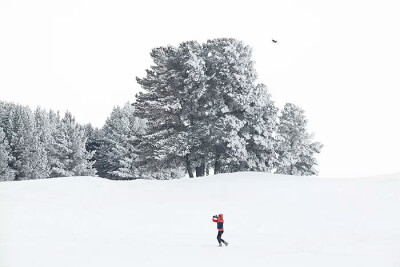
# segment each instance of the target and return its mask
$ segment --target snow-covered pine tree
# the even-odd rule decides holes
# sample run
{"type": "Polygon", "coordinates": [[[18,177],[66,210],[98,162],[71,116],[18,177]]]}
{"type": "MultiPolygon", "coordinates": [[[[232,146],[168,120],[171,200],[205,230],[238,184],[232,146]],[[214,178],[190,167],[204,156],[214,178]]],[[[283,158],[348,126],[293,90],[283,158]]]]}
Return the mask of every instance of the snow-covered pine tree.
{"type": "Polygon", "coordinates": [[[34,113],[35,123],[35,135],[38,139],[41,147],[44,151],[43,158],[44,156],[43,162],[45,163],[44,170],[44,174],[42,178],[46,178],[50,177],[50,163],[49,154],[52,145],[54,141],[52,134],[55,130],[55,125],[53,125],[50,119],[50,115],[55,113],[51,111],[50,113],[40,108],[37,108],[34,113]]]}
{"type": "Polygon", "coordinates": [[[267,87],[263,84],[257,85],[249,96],[249,101],[246,105],[244,116],[246,123],[240,133],[246,140],[247,157],[245,169],[240,170],[255,171],[271,171],[275,165],[277,158],[274,147],[276,141],[275,136],[277,125],[277,112],[278,110],[271,99],[271,96],[268,92],[267,87]]]}
{"type": "Polygon", "coordinates": [[[141,167],[150,178],[163,179],[175,178],[183,175],[182,170],[186,169],[190,176],[193,177],[192,167],[197,167],[198,156],[193,154],[197,152],[195,146],[200,145],[201,140],[195,138],[192,133],[196,127],[198,100],[204,92],[204,85],[205,81],[204,70],[205,64],[201,57],[201,46],[196,42],[187,42],[182,44],[177,48],[171,46],[152,49],[151,56],[155,64],[143,79],[137,78],[138,82],[146,92],[136,95],[135,114],[139,117],[146,120],[148,124],[147,131],[141,138],[140,147],[140,159],[141,167]]]}
{"type": "MultiPolygon", "coordinates": [[[[9,111],[9,103],[8,103],[1,101],[0,102],[0,127],[5,128],[8,123],[9,111]]],[[[4,132],[4,129],[3,130],[4,132]]]]}
{"type": "Polygon", "coordinates": [[[96,174],[96,170],[92,167],[94,163],[91,159],[94,153],[86,151],[86,137],[84,127],[76,123],[74,118],[71,113],[67,112],[63,118],[62,123],[67,127],[65,127],[67,135],[69,138],[71,146],[71,152],[70,157],[72,161],[70,168],[74,176],[93,176],[96,174]]]}
{"type": "Polygon", "coordinates": [[[10,158],[9,161],[9,165],[12,170],[13,170],[14,174],[14,179],[19,179],[15,176],[17,175],[17,171],[15,167],[16,159],[14,156],[15,155],[14,151],[14,147],[12,144],[14,133],[15,128],[14,126],[15,122],[14,122],[16,110],[16,105],[12,103],[4,102],[0,102],[0,117],[1,115],[0,125],[2,128],[5,134],[5,141],[7,141],[8,145],[9,146],[6,146],[8,150],[8,154],[10,158]]]}
{"type": "Polygon", "coordinates": [[[143,135],[146,129],[146,121],[134,116],[134,110],[133,106],[129,103],[127,103],[122,110],[125,118],[122,129],[125,133],[126,130],[126,135],[123,136],[122,142],[115,148],[118,149],[119,147],[121,156],[119,160],[119,167],[113,174],[123,179],[135,179],[141,177],[141,173],[138,167],[137,161],[138,161],[140,136],[143,135]]]}
{"type": "Polygon", "coordinates": [[[140,148],[141,152],[140,161],[147,172],[161,172],[163,168],[172,169],[184,166],[190,178],[194,176],[192,169],[196,169],[196,176],[203,176],[212,167],[215,173],[245,170],[270,170],[274,159],[272,134],[276,126],[276,109],[262,85],[255,86],[256,74],[251,56],[251,48],[236,39],[213,39],[200,46],[197,42],[184,42],[178,47],[164,47],[153,49],[151,55],[155,64],[143,79],[136,79],[146,92],[137,94],[136,115],[149,121],[146,134],[142,136],[140,148]]]}
{"type": "Polygon", "coordinates": [[[183,82],[181,90],[178,91],[181,99],[182,115],[182,120],[187,129],[187,140],[188,152],[185,156],[185,162],[186,170],[190,177],[194,177],[193,168],[198,176],[204,176],[211,163],[211,158],[210,151],[207,146],[208,133],[208,129],[203,110],[206,99],[206,84],[207,80],[203,48],[201,45],[194,41],[182,42],[179,47],[181,51],[182,63],[182,70],[183,82]]]}
{"type": "Polygon", "coordinates": [[[57,122],[56,130],[53,135],[54,139],[54,144],[51,150],[52,157],[51,168],[51,176],[54,177],[77,176],[84,175],[95,175],[96,171],[92,168],[93,162],[90,161],[93,155],[93,151],[92,153],[86,151],[86,140],[84,128],[76,123],[74,118],[70,112],[66,112],[62,120],[57,122]]]}
{"type": "Polygon", "coordinates": [[[54,133],[55,129],[55,125],[51,120],[50,116],[55,116],[55,113],[53,111],[47,112],[46,110],[39,108],[37,108],[34,113],[35,121],[35,133],[38,137],[40,142],[45,146],[46,150],[47,151],[48,151],[48,147],[52,144],[54,139],[53,140],[52,134],[54,133]]]}
{"type": "Polygon", "coordinates": [[[306,128],[307,124],[307,120],[302,109],[294,104],[286,103],[279,118],[279,123],[278,127],[276,148],[275,149],[279,156],[276,168],[276,173],[292,175],[317,175],[318,173],[316,169],[317,162],[315,158],[315,154],[320,152],[323,145],[318,142],[312,142],[313,136],[308,133],[306,128]]]}
{"type": "Polygon", "coordinates": [[[9,163],[11,161],[11,157],[9,154],[10,148],[9,148],[7,139],[3,130],[1,126],[0,128],[0,181],[10,181],[14,180],[15,176],[15,172],[10,168],[9,163]]]}
{"type": "MultiPolygon", "coordinates": [[[[99,149],[100,145],[100,131],[98,128],[94,128],[91,124],[86,124],[85,126],[84,124],[86,142],[86,150],[89,152],[95,152],[99,149]]],[[[96,161],[95,156],[93,156],[92,159],[92,161],[96,161]]]]}
{"type": "MultiPolygon", "coordinates": [[[[11,131],[13,112],[15,105],[7,102],[0,101],[0,127],[2,128],[5,135],[5,139],[9,145],[11,139],[12,131],[11,131]]],[[[8,153],[11,157],[12,152],[10,147],[8,144],[8,153]]]]}
{"type": "Polygon", "coordinates": [[[28,107],[24,107],[17,105],[13,105],[9,114],[8,129],[6,135],[9,135],[9,143],[12,153],[12,159],[11,166],[16,172],[16,180],[46,178],[48,175],[46,153],[43,144],[41,144],[38,136],[35,135],[36,131],[34,117],[32,112],[28,107]]]}
{"type": "Polygon", "coordinates": [[[5,133],[10,149],[10,157],[11,155],[10,167],[14,170],[15,174],[15,180],[19,180],[20,176],[17,167],[19,159],[22,153],[22,146],[19,141],[23,138],[17,133],[21,130],[18,130],[23,126],[18,124],[21,122],[17,117],[17,105],[9,103],[6,107],[6,111],[3,115],[3,129],[5,133]]]}
{"type": "Polygon", "coordinates": [[[99,151],[101,143],[101,132],[98,128],[94,128],[91,124],[87,124],[83,126],[85,133],[85,138],[86,142],[85,147],[86,147],[86,151],[93,155],[90,160],[90,161],[98,176],[98,171],[96,167],[96,162],[99,155],[99,151]]]}
{"type": "Polygon", "coordinates": [[[101,130],[99,134],[99,141],[100,145],[96,154],[96,162],[94,166],[98,171],[99,176],[112,179],[134,179],[140,177],[140,173],[135,164],[137,157],[138,136],[144,132],[146,126],[144,121],[134,116],[134,109],[132,105],[128,103],[122,108],[118,107],[114,108],[110,116],[101,130]]]}
{"type": "Polygon", "coordinates": [[[50,170],[50,177],[65,177],[72,176],[72,173],[68,171],[69,160],[68,156],[70,152],[69,145],[67,139],[66,133],[63,129],[63,124],[62,124],[59,112],[55,113],[50,110],[49,117],[50,121],[54,128],[51,133],[52,141],[48,149],[48,155],[50,170]]]}
{"type": "Polygon", "coordinates": [[[203,48],[204,58],[206,63],[207,89],[207,99],[204,106],[205,118],[208,124],[209,130],[209,139],[208,147],[213,151],[214,169],[214,173],[227,172],[231,172],[244,169],[247,164],[248,153],[246,147],[246,138],[240,133],[242,129],[247,123],[244,117],[245,110],[249,102],[249,98],[253,93],[255,80],[257,76],[252,59],[252,50],[242,42],[235,39],[216,39],[207,41],[203,48]]]}
{"type": "Polygon", "coordinates": [[[96,161],[94,165],[100,177],[109,178],[113,178],[112,173],[119,168],[119,156],[121,155],[115,153],[115,146],[120,142],[121,136],[121,120],[123,120],[123,115],[120,107],[115,107],[111,113],[110,117],[106,121],[104,127],[100,130],[99,137],[99,146],[96,152],[96,161]]]}
{"type": "Polygon", "coordinates": [[[49,170],[48,166],[47,157],[44,145],[40,142],[38,136],[34,135],[30,140],[28,145],[22,153],[23,165],[21,166],[22,172],[24,175],[23,179],[43,179],[49,177],[49,170]]]}

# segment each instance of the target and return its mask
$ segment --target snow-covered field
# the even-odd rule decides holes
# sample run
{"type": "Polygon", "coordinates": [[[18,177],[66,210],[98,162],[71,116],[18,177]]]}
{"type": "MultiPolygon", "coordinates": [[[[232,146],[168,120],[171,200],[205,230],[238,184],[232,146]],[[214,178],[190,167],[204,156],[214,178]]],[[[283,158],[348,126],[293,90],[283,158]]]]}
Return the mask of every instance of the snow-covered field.
{"type": "Polygon", "coordinates": [[[307,267],[350,266],[375,267],[400,266],[400,175],[358,179],[337,179],[283,176],[259,173],[235,173],[200,178],[165,181],[144,180],[130,181],[111,181],[99,178],[81,177],[0,183],[0,267],[46,267],[77,266],[92,267],[195,266],[302,266],[307,267]],[[213,215],[223,212],[225,221],[223,238],[230,243],[228,247],[217,248],[217,232],[216,225],[211,220],[213,215]]]}

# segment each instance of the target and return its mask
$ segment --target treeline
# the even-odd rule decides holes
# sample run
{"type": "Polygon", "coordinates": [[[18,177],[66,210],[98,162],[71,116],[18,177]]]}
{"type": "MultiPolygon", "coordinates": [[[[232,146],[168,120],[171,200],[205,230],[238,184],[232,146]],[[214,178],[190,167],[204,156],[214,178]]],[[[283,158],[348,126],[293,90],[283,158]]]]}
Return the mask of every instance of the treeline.
{"type": "Polygon", "coordinates": [[[246,171],[256,171],[298,175],[317,175],[315,155],[321,151],[322,143],[312,141],[313,137],[307,132],[307,121],[303,109],[288,102],[280,112],[275,105],[265,85],[256,83],[257,76],[251,56],[251,48],[240,41],[233,39],[214,39],[202,44],[193,41],[181,43],[178,47],[171,46],[152,49],[151,56],[154,63],[147,72],[146,77],[136,79],[144,91],[136,95],[135,103],[115,108],[101,129],[95,129],[89,125],[83,126],[77,124],[69,112],[61,119],[58,113],[44,111],[38,108],[34,113],[27,108],[12,104],[0,102],[0,174],[3,180],[12,180],[81,175],[95,175],[111,179],[134,179],[138,178],[167,179],[208,175],[211,171],[215,173],[246,171]]]}
{"type": "Polygon", "coordinates": [[[71,113],[68,112],[61,118],[59,113],[51,111],[48,112],[39,108],[32,112],[31,108],[11,103],[0,102],[0,180],[18,180],[87,175],[95,175],[96,171],[92,166],[95,162],[91,161],[94,152],[88,152],[86,149],[86,142],[87,136],[84,127],[76,123],[71,113]]]}

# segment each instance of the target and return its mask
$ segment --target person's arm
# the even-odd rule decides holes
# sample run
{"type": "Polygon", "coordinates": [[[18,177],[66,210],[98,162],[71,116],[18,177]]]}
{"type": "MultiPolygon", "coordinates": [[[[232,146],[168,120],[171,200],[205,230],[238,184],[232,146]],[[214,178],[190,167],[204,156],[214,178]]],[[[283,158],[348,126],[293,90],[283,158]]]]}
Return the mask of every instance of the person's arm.
{"type": "Polygon", "coordinates": [[[216,215],[214,215],[212,219],[213,222],[218,222],[218,216],[216,215]]]}

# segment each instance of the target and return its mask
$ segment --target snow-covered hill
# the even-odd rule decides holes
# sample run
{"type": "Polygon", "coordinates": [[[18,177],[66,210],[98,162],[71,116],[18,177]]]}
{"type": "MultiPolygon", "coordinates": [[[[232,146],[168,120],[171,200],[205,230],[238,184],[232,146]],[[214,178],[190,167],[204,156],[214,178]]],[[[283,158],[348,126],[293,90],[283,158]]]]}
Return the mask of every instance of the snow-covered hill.
{"type": "Polygon", "coordinates": [[[164,181],[146,180],[126,181],[113,181],[90,177],[80,177],[0,183],[0,267],[56,267],[164,266],[269,266],[273,267],[290,266],[318,267],[339,266],[385,267],[400,266],[400,175],[360,179],[336,179],[284,176],[259,173],[235,173],[200,178],[164,181]],[[228,247],[218,248],[216,239],[217,231],[215,223],[211,223],[211,216],[224,212],[225,221],[223,238],[230,243],[228,247]]]}

